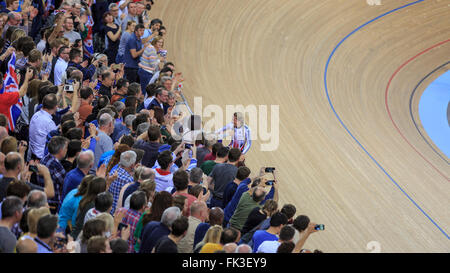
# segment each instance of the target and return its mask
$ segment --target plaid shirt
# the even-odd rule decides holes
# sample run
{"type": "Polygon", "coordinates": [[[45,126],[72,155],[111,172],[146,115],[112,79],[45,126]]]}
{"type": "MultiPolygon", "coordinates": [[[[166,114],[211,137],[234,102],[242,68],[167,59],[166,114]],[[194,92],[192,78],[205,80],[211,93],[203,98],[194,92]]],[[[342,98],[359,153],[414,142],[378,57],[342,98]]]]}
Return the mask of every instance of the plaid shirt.
{"type": "Polygon", "coordinates": [[[59,161],[59,160],[49,153],[39,162],[44,165],[48,168],[53,181],[55,194],[55,197],[49,200],[49,204],[52,205],[56,206],[57,212],[62,202],[61,198],[62,194],[62,190],[66,173],[65,169],[59,161]]]}
{"type": "Polygon", "coordinates": [[[127,224],[130,228],[130,236],[128,240],[128,252],[130,253],[134,253],[134,245],[136,244],[136,240],[134,236],[133,237],[134,232],[142,214],[141,212],[136,211],[132,209],[128,209],[122,208],[119,210],[126,210],[126,212],[125,216],[122,220],[122,224],[127,224]]]}
{"type": "MultiPolygon", "coordinates": [[[[119,198],[120,192],[123,186],[134,181],[133,178],[126,170],[119,166],[117,169],[118,174],[118,178],[114,181],[111,184],[108,191],[113,195],[113,203],[111,213],[113,216],[117,205],[117,203],[119,198]]],[[[115,174],[112,170],[109,175],[111,176],[115,174]]]]}

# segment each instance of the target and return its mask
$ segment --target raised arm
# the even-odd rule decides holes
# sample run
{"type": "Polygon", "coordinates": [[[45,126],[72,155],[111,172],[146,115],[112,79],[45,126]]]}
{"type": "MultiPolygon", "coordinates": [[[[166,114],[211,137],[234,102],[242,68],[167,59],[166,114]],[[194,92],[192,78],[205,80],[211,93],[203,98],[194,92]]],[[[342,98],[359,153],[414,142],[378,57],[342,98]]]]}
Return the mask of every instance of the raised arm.
{"type": "Polygon", "coordinates": [[[25,79],[20,89],[19,90],[19,96],[22,97],[27,93],[28,86],[28,82],[32,79],[33,75],[33,70],[29,68],[27,68],[26,75],[25,74],[25,79]]]}
{"type": "MultiPolygon", "coordinates": [[[[77,81],[75,81],[74,86],[73,84],[74,90],[72,98],[72,104],[70,110],[72,113],[76,113],[78,110],[80,106],[80,91],[81,83],[77,81]]],[[[63,99],[64,101],[64,98],[63,99]]]]}
{"type": "Polygon", "coordinates": [[[294,251],[293,249],[292,253],[300,253],[306,241],[311,233],[318,232],[315,229],[316,224],[311,222],[310,222],[307,228],[303,233],[303,234],[295,246],[294,251]]]}
{"type": "Polygon", "coordinates": [[[65,17],[66,16],[61,16],[57,22],[56,21],[56,25],[53,30],[53,31],[49,37],[48,42],[49,44],[54,40],[56,39],[58,35],[63,29],[63,21],[65,17]]]}
{"type": "Polygon", "coordinates": [[[44,180],[44,191],[46,194],[48,199],[50,199],[54,197],[55,195],[54,189],[54,185],[48,168],[44,165],[40,164],[37,165],[39,175],[43,176],[44,180]]]}

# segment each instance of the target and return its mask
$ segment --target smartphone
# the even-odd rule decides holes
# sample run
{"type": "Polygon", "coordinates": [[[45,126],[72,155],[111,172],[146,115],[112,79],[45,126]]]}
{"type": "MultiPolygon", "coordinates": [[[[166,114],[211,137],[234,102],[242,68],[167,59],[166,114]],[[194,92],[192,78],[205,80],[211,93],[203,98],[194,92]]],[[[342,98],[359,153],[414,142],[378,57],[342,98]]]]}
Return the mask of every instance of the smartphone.
{"type": "Polygon", "coordinates": [[[319,224],[315,226],[315,230],[324,230],[325,228],[324,224],[319,224]]]}
{"type": "Polygon", "coordinates": [[[265,170],[266,173],[273,173],[273,172],[275,169],[275,167],[266,167],[265,170]]]}
{"type": "Polygon", "coordinates": [[[74,81],[75,80],[69,79],[67,80],[66,81],[64,87],[64,91],[68,92],[71,93],[69,92],[74,92],[74,86],[73,88],[74,81]]]}
{"type": "Polygon", "coordinates": [[[192,148],[192,144],[185,144],[185,148],[188,149],[192,148]]]}
{"type": "Polygon", "coordinates": [[[268,186],[270,186],[274,184],[275,180],[268,180],[268,182],[267,180],[265,184],[268,186]]]}
{"type": "Polygon", "coordinates": [[[128,225],[127,224],[119,223],[118,228],[119,232],[120,231],[123,229],[128,227],[128,225]]]}
{"type": "Polygon", "coordinates": [[[37,166],[33,165],[29,165],[29,171],[31,172],[38,173],[38,169],[37,166]]]}
{"type": "Polygon", "coordinates": [[[59,249],[64,247],[68,242],[67,238],[56,237],[56,240],[54,244],[55,248],[58,248],[59,249]]]}

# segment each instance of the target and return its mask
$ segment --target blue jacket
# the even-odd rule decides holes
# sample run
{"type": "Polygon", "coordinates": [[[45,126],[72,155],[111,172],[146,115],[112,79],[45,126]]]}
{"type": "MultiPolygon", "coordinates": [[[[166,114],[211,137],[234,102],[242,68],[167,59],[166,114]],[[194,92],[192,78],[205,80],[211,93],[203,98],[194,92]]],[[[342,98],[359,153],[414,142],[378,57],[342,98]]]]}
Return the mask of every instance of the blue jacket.
{"type": "Polygon", "coordinates": [[[78,189],[74,189],[68,193],[65,197],[59,211],[59,223],[60,229],[65,230],[67,226],[68,221],[70,220],[72,224],[72,227],[76,222],[76,218],[79,204],[83,196],[79,196],[75,197],[75,195],[78,191],[78,189]]]}
{"type": "Polygon", "coordinates": [[[74,189],[77,189],[85,175],[79,168],[75,168],[66,174],[64,181],[62,193],[62,200],[64,200],[65,196],[71,191],[74,189]]]}
{"type": "MultiPolygon", "coordinates": [[[[149,110],[153,109],[153,108],[157,107],[161,108],[161,106],[156,99],[157,98],[153,99],[147,108],[149,110]]],[[[162,109],[164,110],[164,114],[168,114],[167,113],[169,106],[168,104],[163,103],[163,107],[162,109]]]]}
{"type": "Polygon", "coordinates": [[[160,222],[154,221],[149,222],[151,223],[146,224],[141,234],[141,247],[140,245],[139,253],[151,253],[152,250],[156,244],[159,238],[163,237],[170,234],[170,229],[166,226],[160,222]]]}

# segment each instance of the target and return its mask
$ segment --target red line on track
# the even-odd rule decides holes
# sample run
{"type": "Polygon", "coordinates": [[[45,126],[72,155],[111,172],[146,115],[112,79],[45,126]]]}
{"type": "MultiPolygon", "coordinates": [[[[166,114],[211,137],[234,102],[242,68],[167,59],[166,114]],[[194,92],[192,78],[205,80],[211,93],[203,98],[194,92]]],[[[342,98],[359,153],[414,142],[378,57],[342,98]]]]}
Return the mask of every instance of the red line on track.
{"type": "Polygon", "coordinates": [[[397,131],[400,135],[413,149],[416,153],[420,156],[434,169],[443,177],[448,181],[450,181],[450,179],[444,174],[428,160],[426,159],[424,155],[417,150],[409,141],[404,135],[399,128],[395,122],[391,114],[391,112],[389,106],[388,97],[390,86],[393,80],[400,71],[406,66],[414,60],[420,56],[430,51],[435,48],[440,46],[446,43],[450,42],[450,39],[448,39],[432,46],[424,50],[413,57],[411,58],[400,66],[392,75],[387,85],[385,93],[385,104],[389,117],[397,131]]]}

